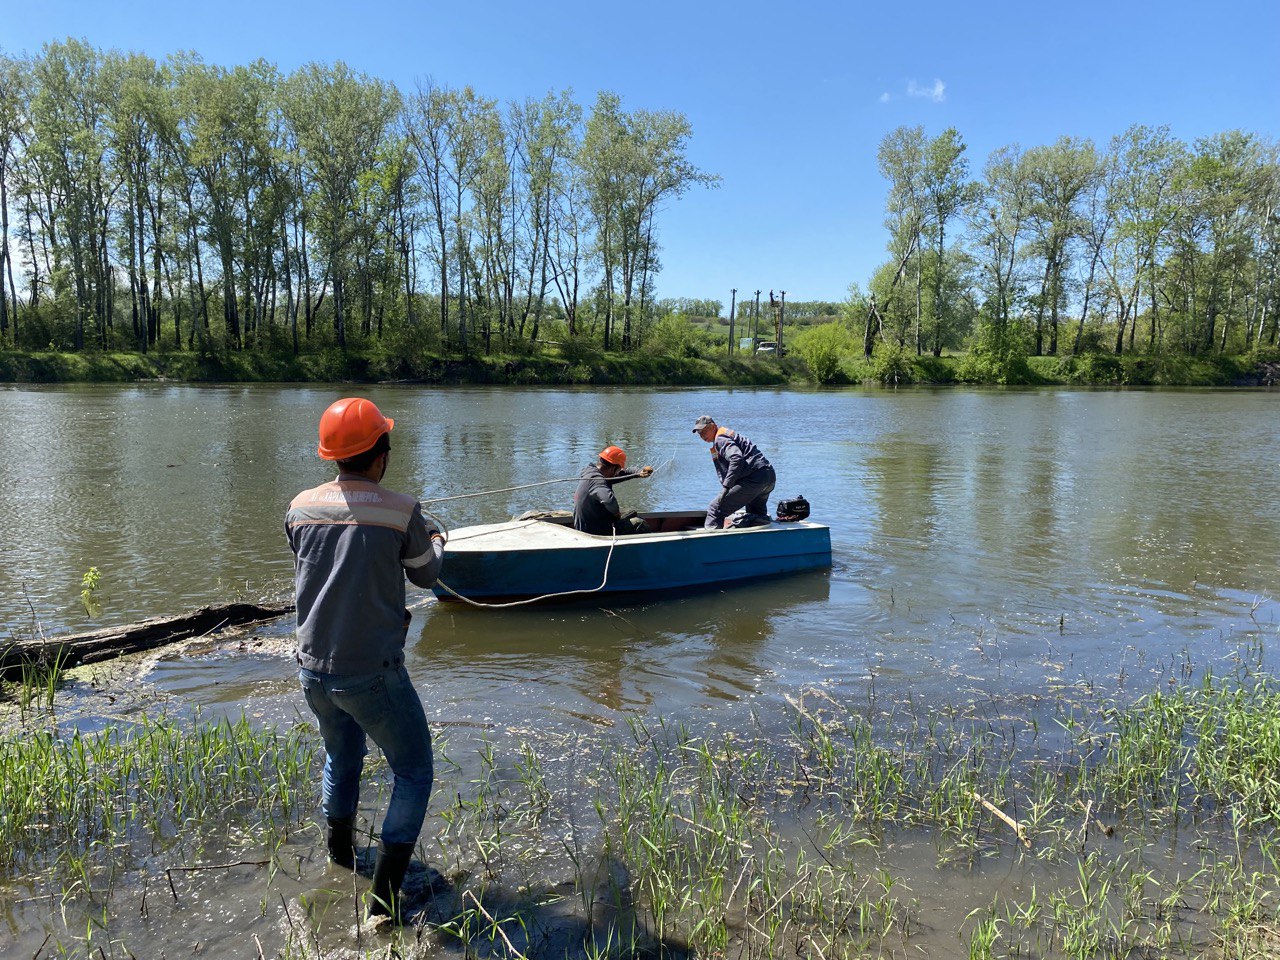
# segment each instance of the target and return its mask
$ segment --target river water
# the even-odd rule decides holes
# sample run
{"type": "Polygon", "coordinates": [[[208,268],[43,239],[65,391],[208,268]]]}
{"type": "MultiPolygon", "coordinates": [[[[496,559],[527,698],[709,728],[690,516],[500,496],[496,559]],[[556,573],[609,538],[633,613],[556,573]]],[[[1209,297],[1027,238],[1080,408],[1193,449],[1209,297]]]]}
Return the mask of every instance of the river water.
{"type": "MultiPolygon", "coordinates": [[[[1050,717],[1061,700],[1138,697],[1170,681],[1229,672],[1241,663],[1272,671],[1277,634],[1280,539],[1280,394],[1264,391],[565,389],[137,385],[1,388],[0,638],[121,623],[239,597],[288,596],[293,569],[281,522],[291,496],[332,476],[315,454],[315,423],[326,404],[350,391],[369,396],[396,420],[387,485],[431,499],[574,476],[607,443],[658,471],[617,488],[623,509],[688,509],[705,505],[717,488],[706,447],[689,430],[703,412],[753,438],[778,469],[777,496],[806,495],[816,520],[831,525],[833,569],[642,602],[592,601],[489,612],[438,602],[413,588],[407,663],[446,751],[475,736],[625,736],[628,719],[675,718],[693,727],[731,729],[780,712],[784,699],[812,687],[845,703],[951,705],[1030,720],[1050,717]],[[81,577],[92,567],[100,574],[91,616],[81,599],[81,577]]],[[[288,650],[291,623],[255,629],[253,642],[186,647],[149,658],[139,676],[148,693],[175,708],[289,723],[306,716],[288,650]]],[[[245,951],[242,929],[259,922],[261,889],[214,877],[204,892],[210,915],[182,919],[193,950],[245,951]]],[[[927,853],[904,870],[918,896],[935,904],[936,956],[966,955],[954,935],[970,910],[1005,878],[951,884],[927,853]]],[[[566,483],[442,504],[438,511],[450,527],[501,520],[529,509],[567,506],[574,486],[566,483]]],[[[57,923],[42,908],[7,914],[23,956],[31,956],[57,923]]],[[[433,812],[468,781],[464,764],[442,766],[433,812]]],[[[123,918],[125,940],[169,953],[171,940],[123,918]]]]}
{"type": "MultiPolygon", "coordinates": [[[[621,607],[595,602],[489,613],[423,599],[409,634],[409,665],[437,719],[612,723],[632,713],[690,716],[812,685],[846,696],[908,695],[930,699],[1043,698],[1081,683],[1142,692],[1169,670],[1202,670],[1243,649],[1267,657],[1265,638],[1274,637],[1280,541],[1280,399],[1274,392],[1015,390],[804,391],[769,389],[504,389],[380,386],[360,389],[397,420],[388,485],[429,499],[573,476],[606,444],[615,442],[658,473],[618,488],[623,509],[686,509],[704,505],[716,489],[706,447],[689,430],[703,411],[754,439],[778,469],[777,496],[805,495],[832,532],[833,570],[621,607]]],[[[331,476],[314,451],[316,418],[328,403],[349,390],[339,387],[139,385],[1,388],[0,635],[28,632],[35,616],[47,634],[174,613],[239,596],[287,595],[292,571],[281,519],[291,495],[331,476]],[[81,576],[92,566],[99,571],[95,617],[80,602],[81,576]]],[[[160,661],[152,682],[192,703],[229,708],[278,692],[291,705],[291,664],[275,652],[160,661]]],[[[450,526],[500,520],[530,508],[567,506],[574,486],[568,483],[444,504],[437,510],[450,526]]]]}

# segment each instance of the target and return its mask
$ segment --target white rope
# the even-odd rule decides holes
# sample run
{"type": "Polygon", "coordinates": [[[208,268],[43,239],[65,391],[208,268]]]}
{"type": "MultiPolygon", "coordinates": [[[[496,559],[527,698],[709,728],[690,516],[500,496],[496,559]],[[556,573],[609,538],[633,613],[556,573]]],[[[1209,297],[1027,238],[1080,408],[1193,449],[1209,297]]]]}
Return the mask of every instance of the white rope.
{"type": "Polygon", "coordinates": [[[571,477],[537,482],[523,485],[440,498],[420,501],[424,504],[434,504],[501,493],[512,492],[546,485],[580,481],[582,477],[571,477]]]}
{"type": "Polygon", "coordinates": [[[489,609],[511,608],[550,599],[595,593],[603,590],[608,582],[608,574],[611,560],[617,540],[616,527],[607,554],[601,583],[593,588],[557,592],[520,600],[498,603],[488,603],[474,600],[462,595],[438,578],[435,584],[460,601],[478,608],[489,609]]]}
{"type": "MultiPolygon", "coordinates": [[[[611,560],[617,540],[617,530],[615,525],[604,567],[602,580],[599,586],[592,588],[557,592],[520,600],[500,603],[487,603],[471,599],[459,593],[438,577],[435,584],[458,600],[478,608],[491,609],[515,607],[555,598],[596,593],[602,591],[607,584],[611,560]]],[[[576,477],[534,483],[515,487],[491,490],[422,502],[421,508],[423,513],[435,521],[446,546],[450,538],[448,527],[440,517],[428,509],[425,504],[442,502],[499,493],[503,493],[550,484],[581,480],[576,477]]],[[[494,530],[470,535],[459,539],[469,539],[503,531],[494,530]]],[[[529,520],[527,524],[541,521],[529,520]]]]}

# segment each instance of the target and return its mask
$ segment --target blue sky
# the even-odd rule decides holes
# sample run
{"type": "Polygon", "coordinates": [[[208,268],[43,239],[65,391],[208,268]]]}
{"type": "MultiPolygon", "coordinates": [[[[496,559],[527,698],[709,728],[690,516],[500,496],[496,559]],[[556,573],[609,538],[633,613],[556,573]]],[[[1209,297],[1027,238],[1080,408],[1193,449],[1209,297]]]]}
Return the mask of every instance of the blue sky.
{"type": "Polygon", "coordinates": [[[965,139],[975,174],[991,150],[1014,141],[1028,147],[1073,134],[1104,143],[1131,123],[1166,124],[1183,140],[1237,127],[1270,137],[1280,136],[1280,0],[1214,3],[1075,2],[891,3],[603,2],[338,3],[327,0],[296,4],[228,0],[215,4],[34,1],[18,17],[0,17],[0,50],[33,53],[49,40],[75,35],[101,47],[142,51],[158,58],[186,48],[222,65],[266,58],[287,71],[311,60],[338,60],[409,89],[422,77],[506,101],[568,88],[587,106],[601,89],[615,90],[629,107],[681,111],[692,123],[691,157],[701,168],[724,178],[718,190],[698,190],[673,203],[660,220],[664,264],[656,295],[729,299],[729,290],[786,289],[789,300],[842,299],[850,282],[864,283],[884,257],[884,183],[876,171],[875,154],[882,135],[901,124],[923,124],[931,135],[954,125],[965,139]]]}

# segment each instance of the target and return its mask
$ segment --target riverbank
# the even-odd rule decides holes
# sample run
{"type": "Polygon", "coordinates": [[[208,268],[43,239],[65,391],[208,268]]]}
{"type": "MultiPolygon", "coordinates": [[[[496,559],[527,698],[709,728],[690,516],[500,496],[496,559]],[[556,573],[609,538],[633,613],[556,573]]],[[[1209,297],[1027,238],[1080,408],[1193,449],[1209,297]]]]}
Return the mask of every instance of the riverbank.
{"type": "Polygon", "coordinates": [[[429,385],[767,385],[784,383],[803,377],[804,364],[789,359],[782,362],[751,358],[676,358],[660,355],[574,351],[570,354],[446,356],[422,353],[410,357],[371,352],[328,350],[297,355],[253,352],[43,352],[0,352],[0,382],[31,383],[93,383],[159,381],[195,382],[358,383],[408,382],[429,385]]]}
{"type": "Polygon", "coordinates": [[[1280,694],[1273,682],[1241,675],[1235,679],[1164,685],[1130,704],[1074,696],[1060,700],[1052,731],[998,706],[847,703],[819,690],[796,690],[785,710],[757,713],[750,728],[693,730],[660,717],[638,717],[618,736],[592,730],[568,737],[528,731],[440,731],[441,779],[405,890],[409,924],[401,931],[375,930],[362,920],[374,834],[390,785],[385,766],[374,764],[359,819],[360,859],[356,876],[327,865],[317,819],[321,749],[312,726],[164,716],[68,733],[57,680],[27,680],[10,694],[20,714],[0,741],[0,771],[11,788],[0,800],[0,889],[15,907],[9,922],[25,955],[89,953],[110,942],[113,956],[157,955],[180,949],[297,957],[447,956],[454,953],[509,958],[736,956],[754,958],[956,955],[974,958],[1136,956],[1214,958],[1271,956],[1275,944],[1277,823],[1280,694]]]}
{"type": "MultiPolygon", "coordinates": [[[[562,353],[554,348],[541,355],[448,356],[424,353],[398,357],[382,352],[324,350],[299,355],[259,352],[0,352],[0,383],[109,383],[157,381],[247,383],[420,383],[426,385],[527,385],[754,386],[814,383],[813,373],[801,357],[676,357],[659,354],[574,350],[562,353]]],[[[969,355],[844,358],[827,380],[827,385],[885,384],[895,386],[913,384],[1259,387],[1280,383],[1280,350],[1270,349],[1242,355],[1138,355],[1086,354],[1075,356],[1029,357],[996,366],[969,355]]]]}

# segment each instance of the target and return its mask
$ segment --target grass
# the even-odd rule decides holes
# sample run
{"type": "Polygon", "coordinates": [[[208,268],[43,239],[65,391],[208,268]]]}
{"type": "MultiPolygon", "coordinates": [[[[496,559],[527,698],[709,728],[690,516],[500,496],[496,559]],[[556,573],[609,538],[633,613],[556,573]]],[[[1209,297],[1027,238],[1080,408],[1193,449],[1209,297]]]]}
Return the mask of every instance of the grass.
{"type": "Polygon", "coordinates": [[[104,881],[107,894],[114,885],[117,872],[128,863],[141,863],[158,854],[181,855],[202,842],[204,832],[192,825],[231,822],[263,839],[268,849],[312,812],[316,743],[303,727],[282,734],[253,727],[247,720],[209,724],[144,718],[134,723],[112,725],[102,732],[61,734],[55,729],[37,729],[0,739],[0,777],[5,785],[0,800],[0,873],[46,875],[60,880],[64,897],[78,888],[97,896],[104,881]]]}
{"type": "MultiPolygon", "coordinates": [[[[415,347],[399,353],[390,348],[314,349],[295,356],[286,349],[130,352],[0,352],[0,382],[64,383],[169,380],[188,382],[363,382],[404,381],[431,384],[544,385],[769,385],[807,383],[811,375],[797,357],[774,358],[712,353],[695,356],[672,356],[642,349],[631,353],[607,352],[579,342],[545,347],[539,352],[447,355],[415,347]]],[[[963,354],[936,357],[903,351],[891,365],[853,355],[843,356],[834,383],[1087,385],[1102,386],[1228,386],[1273,382],[1278,368],[1277,353],[1272,349],[1240,356],[1134,355],[1089,354],[1027,358],[1012,371],[991,369],[963,354]]]]}
{"type": "Polygon", "coordinates": [[[0,352],[0,382],[64,383],[69,382],[133,382],[143,380],[169,380],[189,382],[362,382],[407,381],[431,384],[556,385],[697,385],[786,383],[797,371],[765,359],[674,357],[642,351],[627,354],[584,348],[548,348],[543,353],[453,356],[418,350],[400,355],[378,349],[316,350],[295,356],[287,351],[158,351],[146,354],[114,352],[0,352]]]}
{"type": "MultiPolygon", "coordinates": [[[[387,938],[362,939],[358,923],[354,956],[424,956],[455,951],[501,957],[630,957],[839,958],[918,955],[941,936],[968,957],[1258,957],[1274,949],[1280,868],[1280,688],[1270,680],[1209,681],[1154,691],[1134,704],[1082,703],[1061,710],[1056,728],[909,704],[884,712],[808,691],[780,715],[732,732],[706,733],[660,719],[635,720],[621,741],[526,739],[503,746],[484,737],[462,761],[442,739],[435,805],[418,853],[441,867],[452,889],[429,897],[419,876],[409,886],[420,909],[413,924],[387,938]],[[944,904],[911,889],[950,876],[944,904]],[[937,930],[939,916],[955,917],[953,930],[937,930]]],[[[241,721],[210,723],[153,719],[63,736],[42,721],[0,740],[0,877],[47,877],[58,900],[103,902],[104,937],[120,943],[126,902],[146,876],[230,826],[270,868],[258,881],[267,911],[285,838],[304,842],[317,808],[319,748],[307,727],[277,732],[241,721]]],[[[345,908],[307,918],[281,899],[287,921],[277,945],[278,956],[329,956],[345,908]]],[[[387,771],[375,765],[372,805],[386,803],[387,771]]],[[[75,953],[89,941],[69,934],[75,953]]]]}

